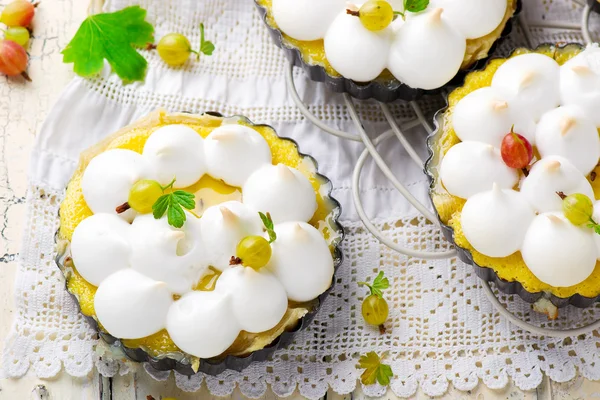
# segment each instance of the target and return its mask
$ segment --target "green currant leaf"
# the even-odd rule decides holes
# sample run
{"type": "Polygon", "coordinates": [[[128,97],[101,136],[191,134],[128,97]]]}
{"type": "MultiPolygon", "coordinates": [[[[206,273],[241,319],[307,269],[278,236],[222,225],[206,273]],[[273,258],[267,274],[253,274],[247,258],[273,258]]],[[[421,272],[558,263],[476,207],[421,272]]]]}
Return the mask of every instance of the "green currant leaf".
{"type": "Polygon", "coordinates": [[[381,364],[377,372],[377,380],[379,384],[383,386],[387,386],[390,384],[390,380],[393,376],[393,372],[390,365],[385,364],[381,364]]]}
{"type": "Polygon", "coordinates": [[[81,25],[73,38],[62,52],[64,63],[74,63],[74,72],[81,76],[87,77],[98,73],[102,70],[105,58],[116,74],[125,82],[140,81],[146,77],[147,62],[143,56],[138,53],[134,46],[141,47],[154,41],[154,29],[152,25],[145,21],[146,10],[138,6],[132,6],[116,12],[96,14],[88,17],[81,25]]]}
{"type": "Polygon", "coordinates": [[[169,205],[169,201],[170,195],[166,194],[159,197],[152,207],[154,219],[160,219],[165,213],[166,212],[169,205]]]}
{"type": "MultiPolygon", "coordinates": [[[[161,195],[158,199],[152,206],[154,219],[159,219],[163,217],[166,211],[168,223],[177,228],[181,228],[186,220],[186,215],[184,208],[192,211],[195,207],[195,194],[180,190],[175,190],[177,191],[161,195]]],[[[175,178],[170,184],[162,188],[163,192],[173,186],[175,178]]]]}
{"type": "Polygon", "coordinates": [[[205,40],[204,24],[202,22],[200,25],[201,42],[200,43],[200,52],[208,56],[212,55],[215,49],[214,45],[211,41],[205,40]]]}
{"type": "Polygon", "coordinates": [[[370,293],[379,297],[383,298],[383,290],[389,288],[389,281],[387,277],[384,277],[384,272],[380,271],[372,283],[370,284],[366,282],[358,282],[359,285],[364,285],[370,288],[370,293]]]}
{"type": "Polygon", "coordinates": [[[404,0],[404,6],[405,12],[407,11],[415,13],[418,12],[425,10],[428,6],[429,4],[429,0],[404,0]]]}
{"type": "Polygon", "coordinates": [[[590,218],[590,222],[588,223],[587,227],[593,229],[595,233],[600,235],[600,224],[597,224],[594,220],[590,218]]]}
{"type": "Polygon", "coordinates": [[[393,373],[391,367],[383,362],[384,357],[381,357],[373,351],[359,357],[359,368],[365,369],[361,376],[361,382],[365,385],[371,385],[377,382],[382,385],[385,386],[389,385],[391,377],[393,377],[393,373]]]}
{"type": "Polygon", "coordinates": [[[271,216],[268,212],[265,214],[259,211],[259,215],[264,225],[269,236],[269,243],[271,243],[275,241],[277,237],[277,236],[274,230],[274,224],[272,220],[271,216]]]}
{"type": "Polygon", "coordinates": [[[171,194],[171,201],[168,208],[167,215],[168,219],[168,223],[172,226],[177,228],[181,228],[186,220],[186,216],[184,211],[182,207],[176,202],[175,198],[171,194]]]}
{"type": "Polygon", "coordinates": [[[184,208],[191,210],[195,208],[195,198],[194,194],[180,190],[176,191],[172,193],[174,199],[184,208]]]}

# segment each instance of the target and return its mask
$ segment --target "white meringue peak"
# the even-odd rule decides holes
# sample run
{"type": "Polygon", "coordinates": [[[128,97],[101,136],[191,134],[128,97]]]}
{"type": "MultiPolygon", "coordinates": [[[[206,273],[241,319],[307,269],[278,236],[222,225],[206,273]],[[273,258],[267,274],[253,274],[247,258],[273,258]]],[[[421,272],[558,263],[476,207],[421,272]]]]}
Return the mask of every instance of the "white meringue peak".
{"type": "Polygon", "coordinates": [[[592,187],[583,174],[571,163],[563,157],[557,156],[548,156],[535,163],[531,169],[528,176],[522,181],[520,191],[534,208],[537,212],[543,212],[560,211],[562,208],[562,201],[556,192],[562,192],[567,195],[577,193],[583,193],[591,199],[595,199],[592,187]]]}
{"type": "MultiPolygon", "coordinates": [[[[84,198],[89,208],[95,213],[103,213],[116,214],[115,209],[128,200],[130,188],[137,181],[147,176],[148,168],[146,160],[140,154],[130,150],[118,149],[111,149],[96,156],[90,161],[83,174],[81,185],[84,198]]],[[[131,221],[135,215],[135,211],[131,209],[118,215],[128,221],[131,221]]]]}
{"type": "Polygon", "coordinates": [[[131,246],[129,240],[131,226],[125,221],[114,214],[100,213],[86,218],[75,228],[71,242],[71,255],[75,266],[80,275],[87,281],[95,286],[99,286],[103,280],[113,273],[122,269],[129,268],[131,251],[131,246]]]}
{"type": "Polygon", "coordinates": [[[443,8],[449,23],[455,27],[468,39],[474,39],[485,36],[493,31],[499,26],[503,19],[507,8],[507,2],[502,0],[432,0],[429,7],[439,7],[443,8]]]}
{"type": "Polygon", "coordinates": [[[436,8],[408,19],[393,39],[388,60],[388,69],[400,80],[413,88],[434,89],[442,86],[453,78],[459,70],[464,58],[466,47],[465,37],[449,24],[441,8],[436,8]]]}
{"type": "Polygon", "coordinates": [[[536,53],[531,53],[512,57],[502,64],[497,70],[492,81],[492,87],[498,90],[512,107],[527,115],[537,122],[544,113],[558,106],[560,102],[560,93],[559,86],[560,68],[557,62],[550,57],[536,53]]]}
{"type": "Polygon", "coordinates": [[[575,105],[566,105],[549,111],[543,115],[536,129],[536,145],[541,156],[556,155],[566,158],[585,175],[589,174],[596,166],[600,157],[600,140],[596,126],[586,115],[583,109],[575,105]]]}
{"type": "Polygon", "coordinates": [[[467,240],[479,252],[491,257],[505,257],[519,251],[528,228],[535,216],[534,210],[522,194],[511,189],[500,189],[495,183],[492,190],[476,194],[468,199],[462,210],[461,217],[461,226],[467,240]]]}
{"type": "Polygon", "coordinates": [[[518,183],[518,174],[516,170],[508,167],[503,161],[499,150],[491,145],[478,142],[466,141],[457,144],[451,147],[442,159],[440,170],[440,175],[443,185],[450,194],[466,199],[477,193],[490,190],[495,182],[500,188],[507,189],[513,188],[518,183]]]}
{"type": "Polygon", "coordinates": [[[233,313],[242,330],[252,333],[258,333],[272,329],[279,323],[285,314],[288,306],[288,299],[284,288],[277,278],[264,268],[257,272],[251,267],[237,266],[225,270],[217,281],[216,290],[230,293],[233,313]]]}
{"type": "Polygon", "coordinates": [[[312,300],[325,291],[331,284],[334,270],[332,256],[327,244],[318,230],[309,224],[302,222],[286,222],[274,226],[278,238],[272,244],[272,255],[267,267],[279,280],[285,289],[290,300],[301,302],[312,300]]]}
{"type": "Polygon", "coordinates": [[[240,240],[247,236],[263,234],[263,224],[257,211],[237,201],[230,201],[208,208],[204,213],[200,221],[201,231],[205,246],[209,250],[208,255],[208,262],[215,268],[221,271],[229,267],[230,258],[236,254],[236,247],[240,240]]]}
{"type": "Polygon", "coordinates": [[[272,0],[272,10],[274,18],[278,26],[284,33],[297,40],[308,41],[323,39],[332,22],[346,6],[347,0],[272,0]]]}
{"type": "Polygon", "coordinates": [[[173,302],[172,294],[165,283],[154,280],[130,268],[115,272],[105,279],[97,289],[94,299],[94,306],[97,318],[104,328],[112,335],[121,339],[137,339],[151,335],[165,328],[165,324],[167,313],[173,302]]]}
{"type": "Polygon", "coordinates": [[[166,215],[156,220],[152,214],[137,215],[131,226],[131,240],[132,246],[131,265],[133,269],[153,279],[165,282],[173,293],[182,294],[190,291],[206,272],[208,267],[208,259],[200,231],[200,220],[187,212],[186,222],[180,230],[168,224],[166,215]]]}
{"type": "Polygon", "coordinates": [[[576,105],[582,108],[587,116],[591,118],[596,127],[600,129],[600,114],[598,111],[600,108],[600,49],[597,44],[590,44],[585,50],[574,57],[561,66],[560,71],[560,85],[561,103],[567,105],[576,105]]]}
{"type": "Polygon", "coordinates": [[[204,139],[193,129],[185,125],[174,124],[162,127],[153,132],[145,143],[143,154],[151,168],[153,177],[163,186],[168,184],[175,178],[174,188],[183,188],[191,185],[198,181],[207,171],[204,154],[204,139]]]}
{"type": "Polygon", "coordinates": [[[534,275],[543,282],[555,287],[567,287],[575,285],[583,281],[591,274],[595,267],[597,258],[597,251],[592,232],[590,229],[573,225],[565,218],[561,211],[557,213],[544,213],[536,216],[526,233],[521,252],[525,263],[534,275]]]}
{"type": "Polygon", "coordinates": [[[344,10],[334,19],[326,33],[324,43],[327,59],[331,65],[337,72],[358,82],[366,82],[377,78],[385,68],[390,47],[392,32],[391,26],[375,33],[366,29],[357,17],[347,14],[344,10]]]}
{"type": "Polygon", "coordinates": [[[242,187],[247,178],[255,171],[266,164],[271,164],[272,157],[270,147],[264,138],[254,129],[238,124],[225,124],[215,129],[209,134],[204,143],[208,172],[213,178],[220,179],[231,186],[242,187]]]}
{"type": "Polygon", "coordinates": [[[509,133],[514,125],[514,132],[524,136],[533,146],[535,142],[535,134],[536,126],[533,120],[519,113],[519,111],[510,105],[497,89],[490,87],[484,87],[470,93],[457,103],[452,114],[452,124],[458,137],[463,141],[479,141],[500,148],[503,138],[509,133]]]}
{"type": "Polygon", "coordinates": [[[186,294],[173,304],[169,310],[166,320],[166,327],[170,337],[181,350],[200,358],[211,358],[219,355],[229,348],[242,330],[237,323],[232,311],[231,298],[231,292],[216,291],[194,291],[186,294]]]}
{"type": "Polygon", "coordinates": [[[275,165],[266,165],[254,172],[245,183],[242,190],[244,204],[264,213],[269,212],[275,224],[288,221],[310,221],[317,208],[316,194],[310,181],[299,171],[282,164],[275,165]]]}

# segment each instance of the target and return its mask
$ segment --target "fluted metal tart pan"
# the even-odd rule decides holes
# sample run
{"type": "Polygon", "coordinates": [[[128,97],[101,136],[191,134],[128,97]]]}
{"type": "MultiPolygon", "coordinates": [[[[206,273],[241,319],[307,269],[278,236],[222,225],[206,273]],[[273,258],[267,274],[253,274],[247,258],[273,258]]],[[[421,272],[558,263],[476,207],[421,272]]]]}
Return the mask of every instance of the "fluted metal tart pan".
{"type": "MultiPolygon", "coordinates": [[[[316,172],[316,176],[319,178],[326,190],[325,200],[331,207],[331,211],[327,217],[329,226],[336,234],[330,246],[333,246],[334,274],[330,287],[310,304],[314,304],[303,317],[299,319],[293,329],[285,331],[271,342],[268,346],[244,356],[236,356],[230,355],[208,359],[201,359],[199,365],[193,366],[191,359],[186,353],[169,354],[159,357],[154,357],[141,348],[132,348],[125,345],[119,339],[100,329],[96,318],[82,314],[103,340],[113,348],[121,352],[132,361],[149,363],[154,369],[161,371],[174,370],[182,374],[189,376],[199,372],[211,375],[217,375],[228,369],[237,371],[241,371],[254,362],[265,361],[277,350],[286,346],[292,341],[296,333],[306,328],[312,321],[333,288],[336,281],[335,276],[343,260],[343,256],[340,246],[344,236],[344,229],[339,221],[342,210],[339,202],[331,196],[333,185],[328,178],[316,172]]],[[[55,238],[57,248],[56,263],[65,276],[65,287],[75,301],[81,313],[78,297],[68,289],[68,275],[70,268],[65,262],[70,258],[70,245],[68,241],[61,239],[57,230],[55,238]]],[[[225,117],[217,112],[205,112],[204,114],[220,118],[230,118],[242,120],[253,126],[270,128],[277,134],[276,130],[266,124],[255,124],[245,117],[239,116],[225,117]]],[[[299,156],[314,164],[315,171],[319,171],[317,161],[309,155],[300,152],[297,142],[292,139],[277,135],[279,139],[291,142],[298,151],[299,156]]]]}
{"type": "Polygon", "coordinates": [[[359,83],[343,77],[330,75],[322,65],[307,63],[298,48],[287,44],[281,31],[270,24],[267,19],[268,10],[256,0],[253,0],[276,46],[282,49],[289,63],[303,69],[306,74],[311,80],[324,83],[331,91],[339,93],[347,93],[360,100],[373,99],[386,103],[397,100],[412,101],[425,95],[438,94],[447,86],[460,86],[468,73],[482,68],[500,43],[511,33],[513,22],[522,9],[522,0],[517,0],[516,9],[511,18],[506,23],[502,32],[489,49],[487,57],[475,61],[470,67],[460,70],[452,80],[442,87],[433,90],[415,89],[395,79],[386,83],[376,80],[366,83],[359,83]]]}
{"type": "MultiPolygon", "coordinates": [[[[433,193],[437,179],[435,170],[437,153],[436,146],[440,137],[443,133],[443,117],[448,108],[448,104],[447,106],[437,112],[434,117],[434,122],[435,128],[433,133],[428,137],[427,144],[429,156],[425,164],[424,170],[429,180],[430,186],[430,197],[436,215],[440,224],[443,235],[455,248],[459,259],[465,263],[472,265],[477,276],[487,282],[493,282],[500,291],[506,294],[516,294],[527,302],[534,303],[542,298],[546,298],[559,308],[571,305],[581,308],[585,308],[590,306],[600,300],[600,295],[595,297],[587,297],[577,294],[567,297],[560,297],[548,292],[543,291],[537,292],[529,292],[519,281],[508,281],[499,277],[496,271],[489,267],[479,265],[474,261],[471,251],[457,245],[454,236],[454,229],[450,226],[442,222],[438,212],[433,202],[433,193]]],[[[566,43],[559,46],[551,44],[541,44],[533,51],[550,46],[554,46],[560,49],[570,46],[576,46],[584,49],[583,45],[576,43],[566,43]]]]}

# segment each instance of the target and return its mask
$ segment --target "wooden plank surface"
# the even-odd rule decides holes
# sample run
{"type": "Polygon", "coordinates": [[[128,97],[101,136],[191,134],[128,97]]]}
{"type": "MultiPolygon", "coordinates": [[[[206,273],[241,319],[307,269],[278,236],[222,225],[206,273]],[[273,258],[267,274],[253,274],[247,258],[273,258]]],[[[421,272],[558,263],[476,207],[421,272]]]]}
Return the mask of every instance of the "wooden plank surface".
{"type": "MultiPolygon", "coordinates": [[[[29,153],[36,133],[57,96],[73,75],[69,66],[62,64],[61,51],[86,15],[89,4],[83,0],[43,0],[37,10],[34,38],[31,43],[31,61],[29,71],[34,82],[26,83],[20,79],[0,78],[0,217],[3,228],[0,233],[0,340],[3,344],[13,321],[14,303],[13,283],[16,269],[16,257],[20,244],[25,211],[24,199],[27,185],[26,173],[29,153]]],[[[152,395],[158,400],[162,397],[174,397],[180,400],[217,398],[210,395],[204,386],[198,393],[186,393],[175,387],[172,378],[165,382],[158,382],[152,379],[140,368],[134,374],[112,379],[100,378],[95,372],[84,378],[74,378],[64,373],[50,380],[41,380],[35,377],[31,371],[24,378],[0,380],[0,399],[87,400],[145,400],[147,395],[152,395]]],[[[588,381],[582,378],[578,378],[564,384],[549,383],[547,378],[537,391],[523,392],[511,385],[505,389],[497,391],[491,390],[482,385],[470,393],[461,392],[451,388],[442,399],[485,399],[493,400],[506,399],[543,400],[600,399],[600,383],[588,381]]],[[[330,391],[326,398],[336,400],[349,399],[352,396],[340,396],[330,391]]],[[[353,395],[354,400],[366,398],[359,388],[353,395]]],[[[269,392],[263,399],[275,400],[276,396],[269,392]]],[[[241,394],[236,390],[229,398],[242,398],[241,394]]],[[[419,391],[416,399],[426,399],[430,398],[419,391]]],[[[287,398],[293,400],[303,398],[298,393],[287,398]]],[[[396,399],[389,393],[381,399],[396,399]]],[[[10,0],[0,0],[1,4],[5,4],[10,0]]]]}

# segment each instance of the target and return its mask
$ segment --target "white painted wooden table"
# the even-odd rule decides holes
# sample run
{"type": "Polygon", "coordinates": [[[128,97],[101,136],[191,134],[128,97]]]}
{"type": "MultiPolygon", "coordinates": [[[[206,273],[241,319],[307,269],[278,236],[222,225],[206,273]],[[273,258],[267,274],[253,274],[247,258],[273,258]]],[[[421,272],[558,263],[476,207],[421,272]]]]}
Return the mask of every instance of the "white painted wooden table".
{"type": "MultiPolygon", "coordinates": [[[[37,10],[35,19],[34,36],[30,49],[31,58],[29,72],[33,82],[26,82],[21,79],[0,78],[0,324],[0,345],[4,342],[12,323],[13,305],[13,284],[25,210],[24,202],[27,185],[26,174],[30,150],[35,136],[46,115],[63,88],[73,77],[71,67],[62,63],[61,52],[87,14],[88,2],[83,0],[43,0],[37,10]]],[[[176,388],[172,378],[166,382],[155,382],[140,368],[135,374],[111,379],[103,378],[94,373],[84,378],[75,378],[63,374],[51,380],[40,380],[31,373],[19,380],[0,380],[0,399],[12,400],[41,399],[63,400],[78,399],[107,400],[144,400],[149,394],[158,400],[162,397],[173,397],[179,400],[213,398],[204,387],[197,393],[185,393],[176,388]]],[[[442,398],[447,399],[552,399],[568,400],[573,399],[600,399],[600,384],[577,378],[565,384],[552,384],[546,379],[536,391],[523,392],[513,386],[497,391],[489,390],[482,385],[470,394],[452,389],[442,398]]],[[[364,398],[358,389],[353,395],[340,396],[330,392],[326,397],[330,399],[364,398]]],[[[231,398],[241,398],[240,393],[235,391],[231,398]]],[[[275,399],[274,394],[267,394],[264,399],[275,399]]],[[[416,398],[429,398],[420,393],[416,398]]],[[[10,0],[0,0],[3,6],[10,0]]],[[[299,394],[289,398],[303,398],[299,394]]],[[[391,394],[383,398],[396,398],[391,394]]]]}

